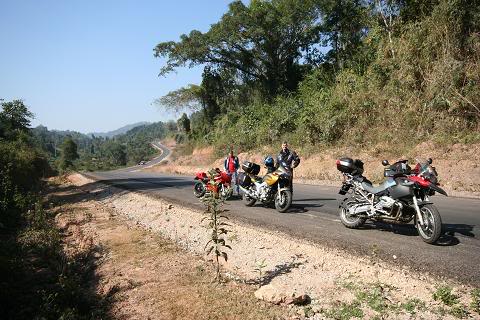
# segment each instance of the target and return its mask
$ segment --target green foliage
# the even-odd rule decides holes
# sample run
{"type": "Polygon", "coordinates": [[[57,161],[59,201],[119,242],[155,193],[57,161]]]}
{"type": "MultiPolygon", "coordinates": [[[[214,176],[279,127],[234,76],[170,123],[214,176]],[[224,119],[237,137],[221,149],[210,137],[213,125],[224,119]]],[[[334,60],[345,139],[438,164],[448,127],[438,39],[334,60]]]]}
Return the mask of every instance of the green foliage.
{"type": "Polygon", "coordinates": [[[470,314],[465,305],[461,304],[451,307],[450,314],[460,319],[468,318],[470,314]]]}
{"type": "MultiPolygon", "coordinates": [[[[195,112],[190,116],[191,142],[199,144],[213,144],[219,149],[234,143],[243,150],[255,148],[286,138],[305,145],[345,144],[361,146],[365,144],[388,143],[397,145],[414,144],[426,140],[433,140],[443,143],[472,143],[480,141],[480,6],[477,1],[454,0],[416,1],[379,0],[375,1],[334,1],[258,0],[246,5],[238,1],[233,2],[224,16],[205,33],[194,30],[179,41],[158,44],[155,54],[169,59],[161,73],[167,73],[180,66],[206,64],[201,84],[181,91],[193,105],[195,112]]],[[[173,105],[193,106],[187,103],[170,100],[173,105]]]]}
{"type": "Polygon", "coordinates": [[[107,160],[111,165],[115,167],[118,166],[125,166],[127,163],[127,154],[125,150],[126,149],[125,145],[122,144],[117,141],[112,141],[112,142],[105,145],[104,151],[104,155],[107,159],[107,160]]]}
{"type": "Polygon", "coordinates": [[[264,259],[260,260],[255,260],[255,266],[254,271],[258,273],[260,279],[262,278],[264,273],[263,270],[267,267],[266,260],[267,259],[264,259]]]}
{"type": "Polygon", "coordinates": [[[33,115],[24,104],[22,100],[14,100],[10,102],[1,102],[2,111],[0,114],[0,122],[1,124],[0,137],[4,136],[11,138],[16,132],[20,131],[27,132],[33,115]]]}
{"type": "Polygon", "coordinates": [[[350,303],[341,302],[336,304],[329,310],[324,311],[325,316],[329,318],[341,320],[348,320],[354,318],[363,318],[364,314],[362,310],[358,301],[354,301],[350,303]]]}
{"type": "Polygon", "coordinates": [[[70,169],[72,169],[74,165],[73,163],[77,158],[78,160],[79,156],[77,152],[77,146],[75,142],[73,141],[71,137],[67,137],[62,144],[61,151],[60,168],[64,171],[70,169]]]}
{"type": "Polygon", "coordinates": [[[0,227],[15,228],[21,222],[20,215],[31,207],[36,198],[35,193],[39,191],[41,184],[41,178],[50,174],[51,170],[42,152],[36,148],[28,127],[29,122],[32,115],[19,99],[14,101],[1,103],[3,111],[0,114],[0,122],[5,130],[4,136],[0,138],[0,185],[0,227]]]}
{"type": "Polygon", "coordinates": [[[164,96],[154,101],[154,103],[160,107],[164,108],[171,111],[178,112],[183,109],[196,110],[200,108],[199,105],[201,104],[203,92],[203,88],[200,86],[191,84],[191,85],[170,92],[164,96]]]}
{"type": "Polygon", "coordinates": [[[86,261],[81,257],[67,258],[63,252],[60,232],[55,226],[54,216],[43,209],[39,195],[43,185],[41,179],[51,174],[51,169],[46,158],[46,151],[40,149],[38,141],[29,127],[32,115],[20,100],[2,103],[2,111],[0,115],[0,127],[2,131],[0,137],[0,227],[2,233],[0,244],[0,282],[2,286],[0,293],[0,314],[7,319],[76,319],[105,318],[106,313],[92,301],[86,279],[81,277],[85,272],[86,261]]]}
{"type": "Polygon", "coordinates": [[[456,295],[452,293],[452,288],[447,286],[443,286],[438,288],[437,289],[433,294],[433,299],[436,301],[440,301],[444,304],[448,306],[452,306],[458,303],[460,298],[456,295]]]}
{"type": "Polygon", "coordinates": [[[415,298],[411,299],[410,299],[406,302],[402,304],[402,308],[411,314],[415,314],[418,310],[425,310],[426,307],[424,302],[419,299],[415,298]]]}
{"type": "Polygon", "coordinates": [[[479,314],[480,314],[480,289],[477,288],[477,289],[472,290],[471,295],[471,301],[470,306],[472,310],[479,314]]]}
{"type": "Polygon", "coordinates": [[[384,312],[389,308],[389,304],[384,295],[383,288],[381,285],[375,285],[368,290],[361,290],[357,291],[355,295],[358,301],[366,303],[371,309],[380,313],[384,312]]]}
{"type": "Polygon", "coordinates": [[[190,121],[186,113],[183,113],[181,117],[179,118],[177,122],[179,130],[180,130],[188,134],[190,133],[191,129],[190,125],[190,121]]]}
{"type": "MultiPolygon", "coordinates": [[[[123,134],[118,135],[112,138],[107,138],[84,135],[80,133],[71,131],[49,131],[46,127],[40,126],[36,128],[32,129],[35,143],[40,146],[47,155],[51,164],[60,164],[62,170],[73,166],[80,170],[106,170],[123,166],[136,164],[142,160],[147,160],[156,154],[157,150],[151,147],[151,142],[163,139],[168,135],[177,132],[176,124],[159,122],[146,125],[138,126],[123,134]],[[70,139],[77,147],[78,158],[65,162],[61,151],[63,142],[70,139]],[[58,158],[61,154],[63,158],[58,158]]],[[[70,146],[72,142],[67,142],[70,146]]]]}
{"type": "Polygon", "coordinates": [[[164,75],[181,66],[191,66],[206,64],[214,68],[229,70],[232,77],[237,76],[249,81],[257,82],[261,87],[261,91],[269,95],[275,95],[283,90],[294,90],[302,73],[301,58],[313,59],[317,51],[314,45],[319,41],[319,11],[316,1],[310,0],[279,0],[275,1],[252,1],[247,5],[240,1],[231,2],[228,10],[218,22],[212,25],[209,31],[203,33],[197,30],[193,30],[187,35],[182,35],[179,42],[172,41],[160,43],[155,47],[155,56],[167,58],[167,63],[161,70],[160,74],[164,75]]]}
{"type": "Polygon", "coordinates": [[[212,253],[215,257],[216,267],[216,274],[215,279],[220,282],[220,267],[219,258],[222,257],[226,262],[228,259],[228,255],[224,249],[233,249],[226,242],[229,230],[226,228],[230,225],[224,221],[229,218],[223,215],[222,205],[224,204],[225,199],[223,199],[221,194],[218,189],[218,185],[215,181],[214,178],[217,173],[215,169],[211,169],[207,173],[210,179],[208,183],[207,192],[201,199],[202,203],[206,206],[205,214],[208,215],[202,219],[202,222],[207,220],[207,228],[211,231],[209,240],[205,246],[206,256],[212,253]]]}

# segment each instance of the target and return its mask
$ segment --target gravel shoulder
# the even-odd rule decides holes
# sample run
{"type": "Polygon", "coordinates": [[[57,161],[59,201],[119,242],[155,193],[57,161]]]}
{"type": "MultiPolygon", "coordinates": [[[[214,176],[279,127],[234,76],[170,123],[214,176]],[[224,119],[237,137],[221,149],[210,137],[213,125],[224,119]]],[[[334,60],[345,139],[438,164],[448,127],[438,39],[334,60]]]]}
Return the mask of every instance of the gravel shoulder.
{"type": "MultiPolygon", "coordinates": [[[[285,303],[285,297],[307,295],[311,301],[307,306],[286,307],[290,314],[295,313],[299,318],[308,317],[313,319],[336,318],[349,318],[347,314],[366,319],[376,317],[384,319],[422,319],[454,318],[455,310],[464,310],[474,317],[479,315],[469,308],[473,288],[452,281],[440,282],[427,274],[415,272],[397,265],[391,265],[377,258],[374,247],[370,256],[358,257],[340,250],[322,246],[278,232],[255,227],[232,220],[227,241],[232,247],[229,257],[228,263],[223,262],[223,272],[237,283],[250,283],[250,290],[260,288],[255,293],[256,298],[275,303],[285,303]],[[441,302],[433,299],[433,294],[442,287],[449,288],[458,299],[454,306],[447,306],[441,302]]],[[[178,205],[163,199],[153,198],[143,194],[128,192],[110,186],[102,185],[78,175],[70,176],[71,182],[92,196],[92,201],[121,217],[127,222],[151,233],[169,239],[184,251],[197,256],[204,256],[204,247],[208,239],[207,229],[200,222],[204,214],[200,211],[178,205]]],[[[204,261],[209,261],[210,257],[204,257],[204,261]]]]}

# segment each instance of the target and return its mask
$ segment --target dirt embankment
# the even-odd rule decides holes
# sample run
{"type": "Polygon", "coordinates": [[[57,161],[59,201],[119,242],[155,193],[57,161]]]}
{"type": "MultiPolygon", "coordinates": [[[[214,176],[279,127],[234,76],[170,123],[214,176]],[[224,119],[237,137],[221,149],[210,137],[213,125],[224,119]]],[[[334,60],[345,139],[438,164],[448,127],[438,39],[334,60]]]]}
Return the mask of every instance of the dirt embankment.
{"type": "MultiPolygon", "coordinates": [[[[377,146],[365,151],[359,151],[353,148],[330,148],[304,156],[301,150],[297,151],[301,158],[301,164],[295,171],[296,181],[302,183],[339,186],[342,180],[342,176],[336,169],[334,160],[345,156],[362,159],[365,164],[365,175],[378,184],[383,178],[383,167],[380,162],[385,158],[392,162],[401,159],[409,159],[412,167],[415,163],[415,159],[425,159],[430,157],[434,160],[433,164],[439,173],[440,182],[450,195],[480,198],[480,144],[457,144],[449,146],[439,146],[431,142],[425,142],[412,149],[400,150],[390,150],[386,152],[384,146],[377,146]]],[[[173,155],[170,160],[150,169],[151,171],[193,175],[197,172],[213,167],[223,168],[223,158],[216,158],[213,148],[194,149],[191,155],[180,155],[174,151],[173,155]]],[[[261,150],[250,152],[242,152],[238,154],[239,161],[249,160],[261,164],[265,156],[269,154],[274,155],[279,151],[270,147],[265,147],[261,150]]],[[[175,145],[170,142],[169,146],[175,149],[175,145]]]]}
{"type": "Polygon", "coordinates": [[[440,282],[426,274],[419,274],[401,266],[387,264],[376,259],[374,247],[370,257],[357,257],[338,250],[294,238],[280,232],[273,232],[231,221],[227,241],[233,248],[229,253],[229,261],[223,263],[223,273],[229,282],[219,286],[211,284],[212,269],[211,256],[205,257],[204,247],[210,233],[201,222],[204,213],[163,200],[151,198],[146,195],[126,192],[115,188],[99,184],[77,175],[70,178],[78,188],[69,191],[80,193],[83,198],[76,202],[76,209],[65,207],[68,222],[77,213],[89,212],[90,220],[82,223],[75,238],[106,249],[103,262],[98,268],[99,290],[113,297],[112,313],[117,318],[188,319],[270,319],[277,318],[300,319],[347,319],[354,318],[373,319],[452,319],[459,314],[477,315],[468,306],[471,302],[470,295],[473,289],[450,281],[440,282]],[[289,305],[278,309],[274,304],[289,304],[298,297],[308,297],[302,306],[289,305]],[[453,299],[453,306],[447,306],[445,302],[453,299]],[[434,299],[435,294],[444,297],[434,299]]]}

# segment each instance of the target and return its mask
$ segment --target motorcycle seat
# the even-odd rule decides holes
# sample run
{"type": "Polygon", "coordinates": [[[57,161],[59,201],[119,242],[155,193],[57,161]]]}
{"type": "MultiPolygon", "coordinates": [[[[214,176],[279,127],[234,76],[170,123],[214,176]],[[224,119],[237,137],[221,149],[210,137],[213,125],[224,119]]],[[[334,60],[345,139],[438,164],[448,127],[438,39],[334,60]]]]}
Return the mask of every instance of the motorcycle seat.
{"type": "Polygon", "coordinates": [[[362,182],[362,187],[368,192],[373,194],[377,194],[380,193],[393,186],[397,184],[396,183],[395,180],[391,179],[389,179],[378,185],[380,186],[375,187],[370,183],[366,181],[362,182]]]}

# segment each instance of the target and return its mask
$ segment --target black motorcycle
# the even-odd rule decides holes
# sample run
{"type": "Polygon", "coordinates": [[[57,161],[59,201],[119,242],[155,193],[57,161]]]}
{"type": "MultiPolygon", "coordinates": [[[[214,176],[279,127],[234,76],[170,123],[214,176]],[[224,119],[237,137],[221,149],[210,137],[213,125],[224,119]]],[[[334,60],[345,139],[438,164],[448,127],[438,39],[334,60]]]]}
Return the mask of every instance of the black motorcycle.
{"type": "Polygon", "coordinates": [[[340,220],[347,228],[360,228],[368,219],[396,223],[408,223],[413,220],[421,238],[426,242],[432,244],[436,242],[442,233],[442,221],[438,210],[428,198],[437,192],[446,196],[446,192],[439,187],[437,173],[430,160],[418,162],[413,171],[405,159],[390,165],[386,159],[381,163],[385,166],[384,175],[387,179],[377,187],[373,186],[371,182],[362,175],[364,170],[362,161],[349,158],[343,158],[336,161],[337,168],[344,175],[344,181],[339,193],[343,195],[349,193],[349,196],[342,201],[339,207],[340,220]]]}

